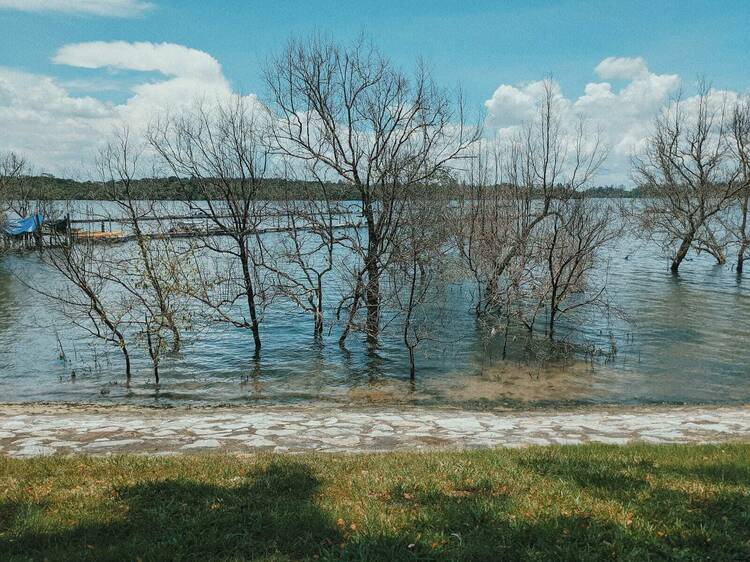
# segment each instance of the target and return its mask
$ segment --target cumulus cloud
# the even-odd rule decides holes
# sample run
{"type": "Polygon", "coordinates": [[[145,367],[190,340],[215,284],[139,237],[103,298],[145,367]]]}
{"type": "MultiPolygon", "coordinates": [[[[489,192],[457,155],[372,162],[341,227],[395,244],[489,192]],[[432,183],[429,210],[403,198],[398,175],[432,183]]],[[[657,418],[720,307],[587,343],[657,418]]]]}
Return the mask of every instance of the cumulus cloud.
{"type": "MultiPolygon", "coordinates": [[[[601,61],[593,71],[601,80],[625,80],[625,84],[617,90],[607,81],[587,83],[583,93],[576,98],[566,97],[557,83],[553,82],[556,104],[566,128],[571,130],[581,116],[593,127],[598,128],[610,149],[609,157],[600,175],[599,181],[616,183],[627,182],[629,175],[630,156],[641,148],[651,129],[652,122],[657,113],[680,88],[681,80],[677,74],[658,74],[650,71],[644,58],[609,57],[601,61]]],[[[541,96],[544,81],[516,85],[501,85],[485,103],[487,111],[487,125],[501,136],[512,133],[520,124],[534,116],[537,103],[541,96]]]]}
{"type": "Polygon", "coordinates": [[[132,43],[118,42],[81,43],[64,46],[53,57],[55,63],[87,69],[108,69],[130,71],[159,72],[163,79],[143,78],[130,85],[127,99],[122,104],[108,103],[91,96],[75,96],[60,82],[49,76],[21,72],[0,66],[0,118],[5,134],[0,137],[0,151],[15,150],[27,156],[45,170],[58,174],[81,167],[81,163],[88,160],[98,144],[118,125],[126,124],[136,131],[145,128],[155,114],[166,110],[175,111],[191,105],[201,99],[213,102],[232,96],[231,87],[216,59],[204,52],[176,44],[132,43]]]}
{"type": "MultiPolygon", "coordinates": [[[[494,126],[503,128],[516,126],[530,119],[535,115],[537,102],[544,95],[545,87],[545,80],[540,80],[523,84],[519,86],[501,85],[493,94],[492,98],[484,103],[488,111],[488,121],[494,126]]],[[[559,84],[552,82],[553,94],[556,104],[567,105],[567,101],[563,97],[559,84]]]]}
{"type": "Polygon", "coordinates": [[[56,12],[74,14],[86,14],[99,16],[128,18],[140,16],[154,8],[154,4],[140,0],[0,0],[0,9],[6,9],[30,12],[56,12]]]}
{"type": "Polygon", "coordinates": [[[113,42],[90,42],[67,45],[61,48],[52,59],[54,63],[95,70],[100,68],[161,73],[168,78],[162,81],[138,83],[132,87],[133,96],[122,106],[117,108],[120,117],[132,125],[145,124],[156,112],[168,109],[172,110],[193,103],[198,97],[212,100],[224,98],[231,94],[231,86],[222,73],[221,65],[215,58],[202,51],[171,43],[128,42],[117,41],[113,42]]]}
{"type": "MultiPolygon", "coordinates": [[[[62,80],[0,66],[0,151],[14,150],[26,156],[44,171],[61,174],[81,167],[82,162],[89,162],[97,146],[119,125],[126,124],[134,131],[144,128],[155,115],[166,110],[175,111],[194,104],[197,99],[214,102],[233,95],[231,85],[224,75],[220,63],[208,53],[176,44],[114,41],[79,43],[63,46],[53,57],[54,63],[88,70],[80,77],[68,77],[62,80]],[[122,103],[103,102],[95,94],[115,87],[128,94],[122,103]],[[82,90],[91,95],[75,95],[71,92],[82,90]]],[[[589,83],[577,97],[565,95],[558,83],[552,83],[555,106],[560,110],[563,127],[572,131],[581,116],[600,131],[611,152],[597,181],[604,183],[628,183],[631,155],[642,148],[657,113],[681,87],[679,75],[653,73],[642,58],[621,58],[609,57],[600,62],[594,70],[597,80],[589,83]]],[[[501,139],[515,131],[536,114],[538,101],[544,92],[545,82],[541,80],[512,85],[501,84],[485,103],[487,128],[501,139]]],[[[729,92],[714,92],[716,96],[732,101],[736,94],[729,92]]],[[[689,109],[694,100],[687,98],[684,106],[689,109]]]]}
{"type": "Polygon", "coordinates": [[[0,121],[4,133],[0,139],[0,151],[13,150],[34,160],[35,165],[60,171],[80,164],[80,151],[92,146],[91,140],[100,131],[98,126],[111,117],[115,110],[111,105],[90,97],[72,97],[50,77],[21,72],[0,66],[0,121]]]}
{"type": "Polygon", "coordinates": [[[649,75],[649,71],[645,60],[641,57],[629,58],[631,57],[608,57],[601,61],[595,69],[596,74],[603,79],[613,79],[632,80],[649,75]]]}
{"type": "Polygon", "coordinates": [[[92,69],[107,67],[107,68],[141,71],[157,71],[169,76],[187,76],[206,81],[224,81],[220,63],[208,53],[176,44],[166,43],[136,42],[115,41],[111,42],[96,41],[65,45],[52,58],[56,64],[92,69]]]}

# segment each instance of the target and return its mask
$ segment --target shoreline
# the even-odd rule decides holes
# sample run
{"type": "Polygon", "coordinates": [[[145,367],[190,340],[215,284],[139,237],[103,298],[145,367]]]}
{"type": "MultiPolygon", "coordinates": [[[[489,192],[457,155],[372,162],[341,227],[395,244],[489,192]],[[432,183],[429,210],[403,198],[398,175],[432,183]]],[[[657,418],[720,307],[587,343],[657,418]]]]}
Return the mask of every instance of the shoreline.
{"type": "Polygon", "coordinates": [[[468,415],[546,415],[588,413],[655,413],[667,411],[695,410],[750,409],[750,402],[656,403],[623,403],[537,404],[531,403],[516,407],[495,406],[481,407],[471,407],[447,404],[439,405],[396,402],[312,402],[279,404],[257,403],[137,404],[94,402],[40,401],[27,402],[0,402],[0,417],[14,413],[23,414],[61,414],[66,412],[95,413],[125,413],[132,414],[140,412],[146,414],[161,412],[174,414],[207,412],[213,413],[304,412],[316,412],[331,411],[377,413],[381,412],[430,413],[464,413],[468,415]]]}

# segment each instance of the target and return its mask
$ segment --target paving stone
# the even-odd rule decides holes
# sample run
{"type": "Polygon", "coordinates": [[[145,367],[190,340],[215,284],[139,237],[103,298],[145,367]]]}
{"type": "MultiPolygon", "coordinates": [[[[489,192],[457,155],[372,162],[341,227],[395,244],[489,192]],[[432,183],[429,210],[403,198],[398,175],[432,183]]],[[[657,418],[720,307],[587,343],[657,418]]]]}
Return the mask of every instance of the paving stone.
{"type": "Polygon", "coordinates": [[[36,445],[29,445],[13,453],[13,456],[44,456],[53,454],[57,451],[54,448],[36,445]]]}
{"type": "Polygon", "coordinates": [[[221,442],[215,439],[203,439],[182,446],[181,449],[186,450],[190,449],[209,448],[216,448],[221,446],[221,442]]]}
{"type": "Polygon", "coordinates": [[[127,447],[131,445],[143,443],[143,439],[125,439],[123,440],[97,440],[86,445],[82,448],[88,449],[93,448],[108,448],[127,447]]]}
{"type": "Polygon", "coordinates": [[[51,454],[58,450],[73,453],[113,454],[125,452],[143,454],[167,454],[214,449],[234,451],[239,447],[292,452],[317,451],[376,451],[445,448],[510,447],[556,443],[575,444],[589,441],[614,444],[641,441],[657,443],[694,442],[750,441],[750,406],[699,407],[657,407],[611,408],[580,412],[478,412],[411,408],[402,410],[341,409],[331,416],[332,408],[311,406],[254,408],[251,414],[241,408],[228,408],[223,411],[130,409],[126,410],[45,408],[44,413],[34,414],[34,404],[28,406],[29,413],[16,414],[22,406],[0,406],[0,439],[4,440],[0,450],[4,455],[25,456],[51,454]]]}

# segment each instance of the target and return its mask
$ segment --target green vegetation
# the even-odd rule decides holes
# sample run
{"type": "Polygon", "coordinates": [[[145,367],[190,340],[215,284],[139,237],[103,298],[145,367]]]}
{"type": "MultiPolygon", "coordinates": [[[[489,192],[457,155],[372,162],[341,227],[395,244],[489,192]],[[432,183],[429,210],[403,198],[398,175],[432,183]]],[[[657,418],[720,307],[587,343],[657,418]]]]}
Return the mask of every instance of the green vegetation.
{"type": "Polygon", "coordinates": [[[124,559],[403,560],[750,560],[750,444],[715,446],[589,446],[381,455],[225,456],[70,458],[52,457],[27,460],[0,459],[0,556],[3,560],[124,559]]]}
{"type": "MultiPolygon", "coordinates": [[[[122,197],[122,193],[113,193],[112,185],[97,181],[82,181],[46,176],[23,177],[9,183],[5,199],[42,200],[109,200],[116,196],[122,197]]],[[[132,181],[130,196],[137,199],[160,200],[200,200],[206,195],[197,181],[180,182],[177,178],[146,178],[132,181]]],[[[317,182],[270,178],[264,181],[264,197],[269,200],[280,200],[292,198],[305,198],[322,194],[322,189],[317,182]]],[[[331,183],[325,185],[331,199],[357,199],[357,194],[352,188],[341,183],[331,183]]]]}
{"type": "MultiPolygon", "coordinates": [[[[44,176],[25,176],[8,183],[5,199],[38,200],[110,200],[113,196],[111,186],[98,181],[79,181],[46,175],[44,176]]],[[[174,177],[169,178],[150,178],[133,181],[133,197],[152,200],[200,200],[205,196],[196,180],[190,188],[191,182],[183,183],[174,177]]],[[[264,181],[263,198],[269,200],[323,198],[323,190],[318,182],[269,178],[264,181]]],[[[596,198],[634,198],[640,196],[640,190],[636,188],[628,190],[623,187],[603,186],[592,188],[586,191],[596,198]]],[[[332,182],[325,185],[327,196],[334,200],[357,200],[361,197],[355,188],[342,182],[332,182]]],[[[456,196],[464,187],[446,179],[441,184],[430,186],[430,195],[456,196]]]]}

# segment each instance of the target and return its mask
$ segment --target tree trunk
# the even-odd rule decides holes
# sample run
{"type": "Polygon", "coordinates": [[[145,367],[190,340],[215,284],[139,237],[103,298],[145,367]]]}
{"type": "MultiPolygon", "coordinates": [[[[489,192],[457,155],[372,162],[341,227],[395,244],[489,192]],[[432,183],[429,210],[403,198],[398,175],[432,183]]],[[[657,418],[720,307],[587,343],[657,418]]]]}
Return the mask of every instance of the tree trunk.
{"type": "Polygon", "coordinates": [[[550,340],[554,340],[554,333],[556,317],[556,312],[554,306],[551,306],[548,329],[549,333],[548,335],[550,340]]]}
{"type": "Polygon", "coordinates": [[[737,262],[737,266],[736,270],[738,274],[742,274],[743,272],[744,259],[744,255],[747,250],[747,245],[744,241],[740,246],[738,253],[737,262]]]}
{"type": "Polygon", "coordinates": [[[153,344],[150,330],[147,323],[146,329],[147,341],[150,356],[151,356],[153,367],[155,380],[155,384],[159,386],[160,378],[159,380],[158,362],[156,352],[153,347],[153,344]]]}
{"type": "Polygon", "coordinates": [[[746,194],[744,200],[743,198],[741,213],[742,211],[742,220],[740,230],[740,235],[741,239],[738,253],[737,266],[737,273],[739,274],[743,273],[744,257],[747,251],[749,241],[747,231],[748,207],[750,203],[750,196],[746,194]]]}
{"type": "Polygon", "coordinates": [[[363,288],[362,275],[360,271],[357,278],[357,281],[352,301],[352,305],[347,316],[347,321],[339,339],[339,345],[343,347],[352,327],[354,321],[354,317],[358,308],[363,288]]]}
{"type": "Polygon", "coordinates": [[[316,338],[321,338],[323,331],[323,298],[322,294],[323,290],[320,276],[319,275],[317,287],[315,291],[314,320],[314,333],[316,338]]]}
{"type": "Polygon", "coordinates": [[[131,379],[131,364],[129,354],[127,347],[124,343],[124,339],[119,333],[118,336],[120,339],[120,346],[124,357],[125,363],[126,385],[129,386],[131,379]]]}
{"type": "Polygon", "coordinates": [[[367,342],[371,344],[377,344],[379,333],[379,278],[378,251],[379,241],[375,226],[372,210],[368,208],[366,217],[368,226],[368,246],[365,266],[367,278],[367,282],[365,288],[365,304],[367,311],[366,327],[367,337],[367,342]]]}
{"type": "Polygon", "coordinates": [[[682,262],[686,256],[688,252],[693,241],[694,233],[688,233],[683,240],[675,256],[674,257],[670,268],[672,273],[674,274],[678,273],[679,268],[682,262]]]}
{"type": "Polygon", "coordinates": [[[377,343],[379,332],[379,289],[378,268],[374,259],[369,259],[367,266],[367,283],[365,291],[365,303],[367,311],[366,328],[368,343],[377,343]]]}
{"type": "Polygon", "coordinates": [[[247,303],[251,319],[251,328],[253,336],[255,349],[255,355],[259,356],[261,348],[261,342],[255,302],[252,278],[250,271],[249,258],[245,240],[241,239],[239,244],[240,248],[240,260],[242,265],[247,303]]]}
{"type": "Polygon", "coordinates": [[[316,338],[321,338],[323,331],[323,317],[321,305],[322,304],[318,303],[315,308],[314,313],[314,334],[316,338]]]}
{"type": "Polygon", "coordinates": [[[548,326],[548,336],[550,340],[554,340],[554,332],[555,328],[556,316],[558,310],[557,305],[557,300],[558,284],[554,282],[553,283],[550,299],[550,310],[548,326]]]}
{"type": "Polygon", "coordinates": [[[410,372],[410,379],[412,383],[415,381],[415,356],[414,349],[415,345],[411,345],[409,341],[409,333],[411,326],[411,321],[414,308],[414,300],[417,276],[417,254],[412,255],[412,269],[409,290],[409,296],[404,325],[403,338],[409,354],[410,372]]]}

